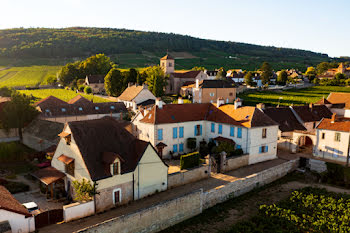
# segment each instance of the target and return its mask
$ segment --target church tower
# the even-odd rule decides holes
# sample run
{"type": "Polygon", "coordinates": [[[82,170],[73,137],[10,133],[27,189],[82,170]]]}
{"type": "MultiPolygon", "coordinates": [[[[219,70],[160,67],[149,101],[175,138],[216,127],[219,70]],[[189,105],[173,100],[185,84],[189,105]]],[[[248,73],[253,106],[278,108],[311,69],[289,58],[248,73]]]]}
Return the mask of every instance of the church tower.
{"type": "Polygon", "coordinates": [[[340,63],[339,67],[338,68],[338,73],[340,73],[344,74],[345,72],[345,67],[343,63],[340,63]]]}
{"type": "Polygon", "coordinates": [[[175,61],[173,57],[171,57],[168,53],[167,55],[161,58],[160,61],[160,65],[166,75],[174,72],[175,70],[175,61]]]}

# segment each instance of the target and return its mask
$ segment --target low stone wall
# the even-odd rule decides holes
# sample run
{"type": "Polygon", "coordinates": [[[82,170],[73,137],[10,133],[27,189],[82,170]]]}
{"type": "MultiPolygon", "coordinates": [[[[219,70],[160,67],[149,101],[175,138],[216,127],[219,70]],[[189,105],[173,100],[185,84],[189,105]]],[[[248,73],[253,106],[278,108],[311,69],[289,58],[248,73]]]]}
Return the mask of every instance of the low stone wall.
{"type": "Polygon", "coordinates": [[[199,167],[188,170],[182,170],[178,172],[169,174],[168,177],[168,189],[176,187],[182,185],[190,183],[201,180],[202,179],[209,178],[210,176],[210,166],[206,164],[199,167]]]}
{"type": "Polygon", "coordinates": [[[123,233],[136,232],[149,233],[160,231],[196,215],[201,214],[203,210],[225,201],[233,197],[241,195],[254,189],[274,181],[284,176],[298,167],[299,159],[295,160],[292,160],[260,172],[215,188],[205,192],[201,189],[174,199],[166,201],[148,208],[137,211],[137,212],[111,219],[78,231],[79,232],[89,232],[93,233],[102,232],[110,233],[117,232],[123,233]]]}
{"type": "Polygon", "coordinates": [[[202,199],[203,203],[203,209],[209,208],[217,204],[225,201],[233,197],[241,195],[250,191],[257,187],[259,187],[272,182],[284,176],[288,173],[294,170],[298,167],[299,160],[292,160],[287,162],[251,175],[244,178],[239,179],[229,183],[215,188],[203,193],[202,199]]]}
{"type": "Polygon", "coordinates": [[[222,169],[221,167],[221,172],[226,172],[237,169],[241,167],[247,166],[249,162],[249,155],[241,155],[243,156],[236,157],[232,157],[226,158],[226,160],[223,164],[222,169]]]}
{"type": "Polygon", "coordinates": [[[85,217],[93,215],[95,213],[94,202],[92,201],[84,203],[74,203],[67,205],[63,206],[63,213],[64,221],[67,222],[85,217]]]}
{"type": "Polygon", "coordinates": [[[79,232],[88,232],[95,233],[97,232],[110,233],[119,232],[117,233],[157,232],[197,215],[202,212],[202,202],[201,204],[202,189],[201,189],[191,193],[159,204],[136,212],[131,214],[126,215],[111,219],[106,221],[78,231],[79,232]]]}

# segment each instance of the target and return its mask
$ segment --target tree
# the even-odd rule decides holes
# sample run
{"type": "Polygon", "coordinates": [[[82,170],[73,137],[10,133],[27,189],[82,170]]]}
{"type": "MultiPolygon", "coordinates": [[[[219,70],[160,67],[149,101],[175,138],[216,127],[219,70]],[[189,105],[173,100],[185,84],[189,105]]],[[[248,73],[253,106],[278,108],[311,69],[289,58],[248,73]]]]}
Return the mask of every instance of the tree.
{"type": "Polygon", "coordinates": [[[111,59],[103,54],[97,54],[94,56],[92,56],[88,58],[79,65],[79,69],[85,74],[83,75],[95,75],[93,74],[105,75],[109,72],[113,65],[113,63],[109,60],[111,59]]]}
{"type": "Polygon", "coordinates": [[[95,183],[91,184],[90,182],[83,178],[82,181],[75,180],[72,182],[72,186],[73,186],[75,192],[75,196],[74,200],[79,202],[90,201],[94,196],[95,195],[99,194],[97,191],[97,184],[95,183]]]}
{"type": "Polygon", "coordinates": [[[155,66],[148,68],[146,71],[147,76],[146,81],[149,90],[157,97],[161,97],[164,93],[164,88],[166,85],[166,81],[164,75],[164,73],[160,66],[155,66]]]}
{"type": "Polygon", "coordinates": [[[269,84],[271,78],[273,74],[272,68],[271,66],[268,62],[264,62],[261,67],[262,75],[261,73],[262,84],[269,84]]]}
{"type": "Polygon", "coordinates": [[[132,68],[130,70],[129,68],[128,77],[128,83],[131,82],[131,83],[135,83],[137,82],[138,72],[137,73],[136,69],[132,68]]]}
{"type": "Polygon", "coordinates": [[[317,74],[320,75],[322,74],[329,69],[338,67],[338,64],[337,63],[321,62],[323,63],[319,63],[316,68],[317,74]]]}
{"type": "Polygon", "coordinates": [[[122,75],[122,74],[119,69],[115,68],[112,68],[108,73],[105,78],[105,87],[106,93],[110,96],[118,96],[122,93],[124,85],[124,81],[122,75]]]}
{"type": "Polygon", "coordinates": [[[9,88],[5,87],[1,87],[0,90],[0,96],[5,97],[11,97],[11,96],[13,92],[13,90],[9,88]]]}
{"type": "Polygon", "coordinates": [[[284,70],[280,71],[280,72],[277,78],[277,83],[281,85],[285,85],[288,80],[288,75],[286,71],[284,70]]]}
{"type": "Polygon", "coordinates": [[[226,152],[227,155],[231,155],[235,150],[235,145],[231,143],[225,142],[220,142],[217,146],[213,148],[213,152],[218,154],[222,152],[226,152]]]}
{"type": "Polygon", "coordinates": [[[196,148],[196,138],[187,138],[187,148],[191,150],[192,151],[194,151],[196,148]]]}
{"type": "Polygon", "coordinates": [[[205,67],[200,67],[196,66],[194,67],[190,70],[199,71],[205,71],[205,67]]]}
{"type": "Polygon", "coordinates": [[[66,86],[70,84],[73,80],[81,76],[82,75],[78,67],[79,67],[80,62],[75,62],[77,63],[69,63],[62,67],[59,73],[58,77],[61,84],[66,86]]]}
{"type": "Polygon", "coordinates": [[[49,85],[55,85],[53,84],[57,83],[57,77],[54,75],[50,75],[49,77],[48,75],[47,82],[49,85]]]}
{"type": "Polygon", "coordinates": [[[336,73],[335,75],[335,79],[339,80],[342,79],[346,79],[346,76],[344,74],[340,73],[336,73]]]}
{"type": "Polygon", "coordinates": [[[216,79],[225,79],[226,81],[226,77],[227,73],[223,67],[221,67],[218,72],[216,76],[216,79]]]}
{"type": "Polygon", "coordinates": [[[7,102],[4,106],[2,112],[0,116],[0,121],[3,128],[7,131],[12,128],[17,128],[19,135],[21,141],[22,139],[22,130],[25,125],[29,123],[37,116],[39,112],[35,108],[35,107],[30,104],[30,98],[26,96],[16,92],[11,95],[11,101],[7,102]]]}
{"type": "Polygon", "coordinates": [[[87,94],[91,94],[92,92],[92,88],[90,86],[86,86],[84,89],[84,92],[87,94]]]}
{"type": "Polygon", "coordinates": [[[249,71],[249,73],[248,71],[244,77],[244,81],[246,85],[253,86],[254,82],[253,81],[253,76],[252,72],[249,71]]]}

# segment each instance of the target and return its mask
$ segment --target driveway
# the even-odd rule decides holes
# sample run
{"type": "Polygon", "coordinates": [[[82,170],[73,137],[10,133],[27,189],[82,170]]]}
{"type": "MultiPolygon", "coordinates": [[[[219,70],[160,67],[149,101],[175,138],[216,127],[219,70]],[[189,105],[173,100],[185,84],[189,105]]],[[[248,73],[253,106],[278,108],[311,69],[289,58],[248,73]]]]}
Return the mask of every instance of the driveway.
{"type": "Polygon", "coordinates": [[[53,209],[62,209],[63,207],[63,202],[59,202],[56,200],[50,200],[46,199],[45,195],[40,193],[40,191],[39,190],[35,190],[33,191],[15,194],[13,195],[20,203],[35,202],[38,206],[41,211],[45,211],[53,209]]]}
{"type": "Polygon", "coordinates": [[[116,217],[134,212],[140,209],[152,206],[167,200],[173,199],[199,189],[201,188],[205,191],[209,190],[235,180],[261,171],[289,161],[285,159],[273,159],[275,160],[268,161],[248,166],[223,174],[213,174],[213,176],[207,179],[174,188],[131,203],[131,204],[123,206],[92,216],[71,222],[58,225],[52,225],[39,229],[39,232],[55,232],[59,233],[76,231],[81,229],[116,217]]]}

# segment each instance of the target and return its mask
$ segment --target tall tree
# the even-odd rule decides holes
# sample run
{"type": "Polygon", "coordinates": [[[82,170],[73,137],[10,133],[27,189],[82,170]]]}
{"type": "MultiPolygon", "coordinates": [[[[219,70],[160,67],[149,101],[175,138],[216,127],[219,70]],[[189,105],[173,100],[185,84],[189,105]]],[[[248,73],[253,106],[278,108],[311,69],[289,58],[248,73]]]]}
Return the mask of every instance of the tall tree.
{"type": "Polygon", "coordinates": [[[281,85],[285,85],[288,79],[288,75],[286,71],[287,70],[284,70],[280,71],[280,72],[277,78],[277,83],[281,85]]]}
{"type": "Polygon", "coordinates": [[[316,76],[316,69],[313,67],[308,67],[305,73],[305,74],[309,79],[311,82],[316,76]]]}
{"type": "Polygon", "coordinates": [[[262,74],[261,75],[262,82],[264,85],[269,83],[271,78],[273,74],[272,68],[270,64],[268,62],[264,62],[261,67],[262,74]]]}
{"type": "Polygon", "coordinates": [[[96,74],[105,75],[109,72],[113,65],[109,57],[108,57],[103,54],[98,54],[94,56],[92,56],[88,58],[80,64],[79,69],[86,75],[92,75],[96,74]]]}
{"type": "Polygon", "coordinates": [[[80,62],[76,62],[74,63],[69,63],[62,67],[60,71],[58,76],[59,78],[59,82],[63,85],[69,85],[73,80],[78,78],[82,78],[83,76],[79,69],[80,62]]]}
{"type": "Polygon", "coordinates": [[[244,77],[244,81],[246,85],[252,86],[254,84],[253,80],[253,76],[252,72],[249,71],[249,73],[248,71],[244,77]]]}
{"type": "Polygon", "coordinates": [[[13,128],[17,128],[19,135],[21,141],[22,139],[22,130],[25,125],[29,123],[37,116],[39,112],[30,104],[30,98],[26,97],[26,96],[16,92],[11,95],[11,101],[7,102],[4,106],[2,112],[0,116],[0,120],[2,127],[6,130],[13,128]]]}
{"type": "Polygon", "coordinates": [[[157,97],[161,97],[164,93],[164,88],[166,85],[166,81],[163,70],[162,70],[160,66],[152,66],[154,67],[150,67],[145,71],[147,75],[146,82],[148,86],[148,89],[157,97]]]}
{"type": "Polygon", "coordinates": [[[115,68],[112,68],[108,73],[105,78],[105,87],[106,93],[110,96],[118,96],[122,93],[124,85],[124,82],[122,74],[119,69],[115,68]]]}

